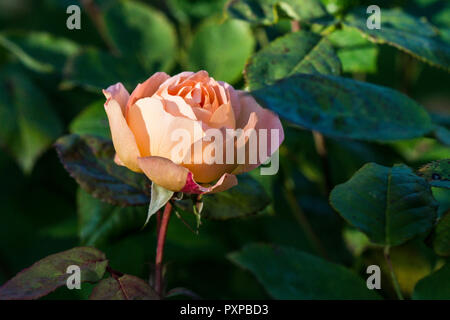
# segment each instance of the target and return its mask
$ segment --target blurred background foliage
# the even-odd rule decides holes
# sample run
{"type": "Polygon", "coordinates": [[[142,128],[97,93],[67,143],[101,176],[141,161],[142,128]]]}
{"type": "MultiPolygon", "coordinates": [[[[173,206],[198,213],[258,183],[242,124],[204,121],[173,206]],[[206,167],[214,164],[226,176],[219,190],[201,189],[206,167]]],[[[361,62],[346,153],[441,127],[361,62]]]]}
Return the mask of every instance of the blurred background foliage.
{"type": "MultiPolygon", "coordinates": [[[[0,284],[46,255],[81,245],[95,246],[105,252],[113,269],[148,279],[155,253],[155,221],[140,231],[146,216],[146,207],[117,207],[101,202],[79,188],[60,163],[52,145],[58,137],[67,133],[90,134],[108,138],[109,134],[101,90],[121,80],[129,91],[157,70],[173,74],[186,70],[206,70],[216,79],[226,81],[238,88],[244,88],[243,70],[249,58],[272,40],[291,30],[290,21],[282,16],[275,24],[263,26],[229,18],[225,11],[226,0],[120,0],[71,1],[67,0],[1,0],[0,5],[0,173],[2,180],[0,187],[0,284]],[[81,30],[66,29],[67,8],[71,3],[82,7],[81,30]]],[[[272,243],[293,247],[347,267],[364,277],[366,265],[379,264],[385,271],[382,248],[372,244],[366,236],[344,222],[329,205],[326,180],[311,132],[286,126],[286,139],[281,149],[281,169],[277,176],[259,176],[258,172],[251,173],[263,186],[272,202],[264,212],[244,218],[223,221],[205,220],[197,235],[175,216],[169,226],[166,254],[168,287],[187,287],[203,298],[265,298],[278,295],[276,289],[266,291],[251,274],[232,263],[245,263],[245,257],[227,256],[248,244],[256,242],[272,243]]],[[[381,144],[326,137],[331,187],[344,182],[368,161],[389,166],[403,162],[415,169],[432,160],[450,158],[448,127],[450,123],[450,75],[444,70],[432,67],[390,46],[373,44],[355,32],[335,31],[329,39],[341,60],[344,76],[397,89],[422,104],[442,127],[437,135],[381,144]]],[[[391,256],[403,293],[409,298],[416,283],[444,263],[424,241],[413,240],[392,249],[391,256]]],[[[427,0],[375,1],[383,8],[399,7],[413,15],[426,18],[450,38],[450,6],[448,1],[427,0]]],[[[81,291],[62,288],[46,298],[52,299],[87,298],[93,286],[86,284],[81,291]]],[[[329,12],[339,14],[348,6],[373,4],[374,1],[357,1],[321,0],[329,12]]],[[[450,206],[448,189],[434,189],[434,195],[440,202],[440,214],[444,214],[450,206]]],[[[383,274],[384,296],[389,299],[395,296],[388,274],[383,274]]],[[[255,248],[268,258],[272,254],[263,248],[255,248]]],[[[193,216],[184,216],[192,226],[196,223],[193,216]]]]}

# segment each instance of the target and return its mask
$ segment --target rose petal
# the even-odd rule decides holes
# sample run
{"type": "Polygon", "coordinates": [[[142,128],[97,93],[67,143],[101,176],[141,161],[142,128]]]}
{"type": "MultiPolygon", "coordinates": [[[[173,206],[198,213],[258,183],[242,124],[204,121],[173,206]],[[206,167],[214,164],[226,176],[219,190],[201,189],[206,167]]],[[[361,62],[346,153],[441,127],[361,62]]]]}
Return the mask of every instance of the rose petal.
{"type": "Polygon", "coordinates": [[[196,117],[199,121],[201,121],[206,124],[209,123],[209,119],[210,119],[212,115],[211,112],[203,108],[194,107],[192,109],[196,117]]]}
{"type": "Polygon", "coordinates": [[[109,98],[104,106],[108,117],[111,133],[113,144],[119,158],[124,165],[133,171],[137,172],[141,172],[141,171],[137,163],[137,158],[140,157],[140,153],[133,133],[128,126],[119,104],[116,100],[109,98]]]}
{"type": "Polygon", "coordinates": [[[133,133],[135,137],[137,145],[139,149],[141,157],[146,157],[151,155],[151,150],[150,145],[151,145],[149,132],[148,132],[140,109],[136,105],[132,105],[128,110],[127,118],[127,122],[129,127],[133,133]]]}
{"type": "Polygon", "coordinates": [[[227,173],[223,174],[217,182],[212,186],[205,187],[198,184],[194,179],[192,172],[185,168],[172,162],[171,160],[165,158],[154,156],[146,157],[138,158],[138,162],[145,175],[153,182],[169,190],[176,192],[180,191],[186,193],[204,194],[209,193],[215,193],[224,191],[238,184],[236,176],[227,173]]]}
{"type": "Polygon", "coordinates": [[[176,117],[165,111],[161,100],[155,97],[151,98],[145,98],[137,101],[133,108],[138,108],[142,116],[143,121],[150,140],[150,155],[168,158],[177,163],[183,159],[184,155],[189,149],[190,145],[203,137],[204,133],[201,122],[182,117],[176,117]],[[180,137],[174,136],[179,133],[183,133],[186,138],[181,141],[180,137]],[[174,154],[179,151],[182,151],[182,154],[174,154]]]}
{"type": "Polygon", "coordinates": [[[114,157],[114,161],[117,165],[121,166],[125,166],[124,164],[120,159],[117,154],[117,152],[114,157]]]}
{"type": "Polygon", "coordinates": [[[234,112],[232,107],[230,103],[226,103],[219,107],[212,115],[209,121],[208,125],[211,127],[216,128],[220,128],[225,127],[230,129],[234,129],[236,128],[236,124],[234,112]]]}
{"type": "MultiPolygon", "coordinates": [[[[239,147],[245,147],[248,142],[248,133],[255,128],[257,121],[256,113],[252,113],[247,124],[243,130],[244,139],[237,139],[237,142],[234,142],[235,138],[231,135],[226,135],[226,128],[222,128],[217,132],[207,130],[204,137],[194,143],[186,154],[186,157],[181,165],[187,168],[194,174],[196,181],[203,183],[209,183],[216,180],[225,173],[234,171],[238,166],[236,149],[239,147]],[[214,146],[214,141],[212,138],[216,132],[217,133],[221,134],[223,144],[216,147],[222,147],[222,159],[218,159],[222,163],[218,163],[217,159],[216,159],[212,159],[206,150],[211,150],[214,146]],[[230,142],[233,147],[234,153],[234,158],[231,163],[226,163],[227,158],[226,153],[227,146],[230,142]],[[200,159],[200,163],[196,163],[196,159],[200,159]]],[[[216,154],[214,157],[218,157],[216,154]]]]}
{"type": "Polygon", "coordinates": [[[227,98],[233,108],[236,120],[237,119],[239,118],[241,109],[239,97],[238,93],[232,86],[225,82],[219,81],[218,83],[224,87],[226,91],[227,94],[227,98]]]}
{"type": "Polygon", "coordinates": [[[105,90],[103,90],[103,94],[104,94],[107,100],[111,98],[117,101],[121,107],[123,113],[125,116],[125,112],[126,106],[130,96],[128,92],[121,82],[120,84],[120,82],[110,86],[105,90]]]}
{"type": "Polygon", "coordinates": [[[185,100],[182,97],[178,96],[174,96],[167,94],[162,93],[163,102],[166,111],[174,116],[179,116],[186,117],[193,120],[197,120],[197,118],[191,106],[187,104],[185,100]]]}
{"type": "Polygon", "coordinates": [[[165,82],[166,80],[170,79],[170,76],[163,72],[157,72],[148,79],[143,83],[139,84],[134,90],[128,100],[126,107],[126,112],[125,114],[128,121],[127,113],[130,107],[135,104],[136,101],[142,98],[150,97],[157,91],[161,84],[165,82]]]}
{"type": "Polygon", "coordinates": [[[250,94],[244,91],[237,90],[240,99],[241,111],[240,115],[236,122],[238,127],[242,126],[247,120],[251,113],[254,112],[257,114],[258,120],[257,124],[255,128],[258,134],[258,151],[252,150],[248,152],[258,152],[258,162],[255,164],[249,164],[241,165],[232,173],[236,174],[250,171],[264,163],[279,147],[284,139],[284,132],[279,117],[270,110],[262,108],[250,94]],[[259,159],[259,146],[261,142],[259,140],[259,129],[267,129],[267,147],[268,156],[264,159],[259,159]],[[273,129],[278,130],[279,138],[273,146],[271,143],[271,130],[273,129]]]}
{"type": "Polygon", "coordinates": [[[189,172],[189,170],[181,166],[174,163],[170,160],[165,158],[154,156],[138,158],[138,163],[140,167],[146,176],[152,181],[158,185],[175,192],[182,190],[186,183],[189,172]]]}
{"type": "Polygon", "coordinates": [[[178,92],[182,87],[179,87],[180,82],[184,82],[185,79],[194,74],[193,72],[183,72],[169,78],[162,83],[156,93],[157,94],[161,96],[162,92],[167,92],[171,94],[177,94],[174,92],[178,92]]]}

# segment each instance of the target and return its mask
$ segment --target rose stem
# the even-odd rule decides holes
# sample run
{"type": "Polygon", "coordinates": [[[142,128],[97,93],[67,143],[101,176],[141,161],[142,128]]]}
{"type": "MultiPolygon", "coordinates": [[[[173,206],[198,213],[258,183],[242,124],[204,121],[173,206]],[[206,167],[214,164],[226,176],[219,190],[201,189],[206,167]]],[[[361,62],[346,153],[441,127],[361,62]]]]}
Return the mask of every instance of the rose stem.
{"type": "Polygon", "coordinates": [[[168,225],[170,218],[172,209],[172,205],[169,200],[166,205],[163,214],[158,234],[157,247],[156,252],[155,275],[155,291],[162,299],[163,295],[163,276],[162,272],[163,266],[162,266],[164,247],[168,225]]]}
{"type": "Polygon", "coordinates": [[[390,271],[390,273],[393,283],[396,294],[399,300],[404,300],[404,298],[401,292],[399,284],[393,268],[393,266],[390,257],[390,246],[386,246],[384,249],[384,256],[387,264],[390,271]]]}

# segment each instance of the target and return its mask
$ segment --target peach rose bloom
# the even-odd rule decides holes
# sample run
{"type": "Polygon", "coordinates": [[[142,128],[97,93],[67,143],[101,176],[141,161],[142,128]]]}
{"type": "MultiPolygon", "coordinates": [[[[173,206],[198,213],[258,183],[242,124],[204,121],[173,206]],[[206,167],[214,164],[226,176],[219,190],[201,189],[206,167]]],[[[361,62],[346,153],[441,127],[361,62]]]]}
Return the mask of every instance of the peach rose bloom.
{"type": "MultiPolygon", "coordinates": [[[[238,183],[235,175],[254,169],[267,159],[258,159],[257,164],[250,164],[247,155],[244,164],[232,163],[212,163],[203,159],[201,163],[186,163],[173,158],[172,150],[181,141],[172,138],[171,133],[181,128],[190,134],[190,140],[184,148],[195,158],[195,152],[202,151],[214,140],[207,136],[207,130],[211,128],[219,129],[223,134],[224,145],[227,138],[225,131],[238,129],[251,130],[267,129],[267,157],[271,156],[278,148],[284,139],[284,132],[279,118],[272,112],[259,106],[252,96],[243,91],[236,90],[229,84],[215,80],[205,71],[194,72],[184,72],[172,77],[162,72],[156,73],[143,83],[138,85],[130,95],[120,82],[102,91],[107,99],[104,106],[108,117],[113,142],[116,152],[115,162],[136,172],[142,172],[155,183],[170,190],[201,194],[223,191],[234,186],[238,183]],[[271,144],[271,129],[279,129],[279,140],[271,144]],[[197,143],[202,143],[201,148],[193,148],[197,143]]],[[[248,144],[248,138],[243,143],[248,144]]],[[[245,146],[248,153],[249,147],[245,146]]]]}

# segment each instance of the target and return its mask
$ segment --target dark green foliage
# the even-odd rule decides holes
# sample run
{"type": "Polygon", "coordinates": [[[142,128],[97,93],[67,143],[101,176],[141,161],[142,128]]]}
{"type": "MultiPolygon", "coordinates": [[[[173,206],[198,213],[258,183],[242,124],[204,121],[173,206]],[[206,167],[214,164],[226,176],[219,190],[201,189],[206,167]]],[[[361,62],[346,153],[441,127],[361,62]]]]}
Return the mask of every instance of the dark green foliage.
{"type": "Polygon", "coordinates": [[[402,94],[391,89],[363,82],[327,75],[313,75],[301,74],[285,78],[271,85],[252,92],[252,95],[266,107],[276,112],[282,117],[300,127],[321,132],[325,135],[371,141],[389,141],[423,136],[431,130],[431,123],[429,115],[419,104],[402,94]]]}
{"type": "Polygon", "coordinates": [[[330,263],[306,253],[291,248],[257,244],[249,244],[239,252],[230,253],[229,258],[236,264],[252,272],[266,289],[273,298],[280,299],[378,299],[376,292],[368,290],[363,280],[358,278],[355,274],[341,266],[330,263]]]}
{"type": "Polygon", "coordinates": [[[172,75],[182,71],[206,69],[216,80],[230,82],[237,90],[249,90],[262,105],[279,114],[284,122],[285,140],[280,149],[280,171],[274,176],[262,176],[258,170],[238,176],[239,184],[228,191],[197,198],[187,195],[173,203],[177,209],[169,223],[164,260],[166,289],[187,288],[202,298],[237,299],[398,299],[383,252],[387,245],[400,290],[407,299],[449,299],[450,209],[448,182],[450,107],[450,3],[442,0],[378,1],[381,8],[381,30],[367,28],[367,6],[374,3],[363,0],[164,0],[82,0],[81,30],[67,30],[65,9],[75,1],[45,0],[0,1],[0,214],[0,299],[159,299],[149,284],[154,270],[157,216],[153,216],[144,228],[150,201],[151,183],[146,177],[116,164],[101,89],[121,81],[129,92],[155,72],[164,71],[172,75]],[[67,290],[67,264],[82,264],[82,290],[67,290]],[[382,290],[367,290],[367,266],[374,264],[381,266],[382,290]],[[192,207],[202,208],[200,227],[192,207]]]}
{"type": "Polygon", "coordinates": [[[391,168],[369,163],[362,168],[347,182],[336,187],[330,195],[330,201],[332,205],[348,222],[362,231],[375,243],[392,246],[401,244],[417,235],[424,233],[430,230],[436,218],[437,205],[431,194],[431,188],[425,180],[415,175],[410,168],[403,165],[397,165],[391,168]]]}
{"type": "Polygon", "coordinates": [[[145,205],[149,202],[150,188],[150,181],[142,174],[135,173],[122,166],[118,166],[114,161],[115,152],[111,141],[91,136],[68,135],[59,139],[56,144],[56,149],[61,160],[66,169],[79,184],[83,188],[94,196],[112,204],[125,206],[130,205],[145,205]]]}

